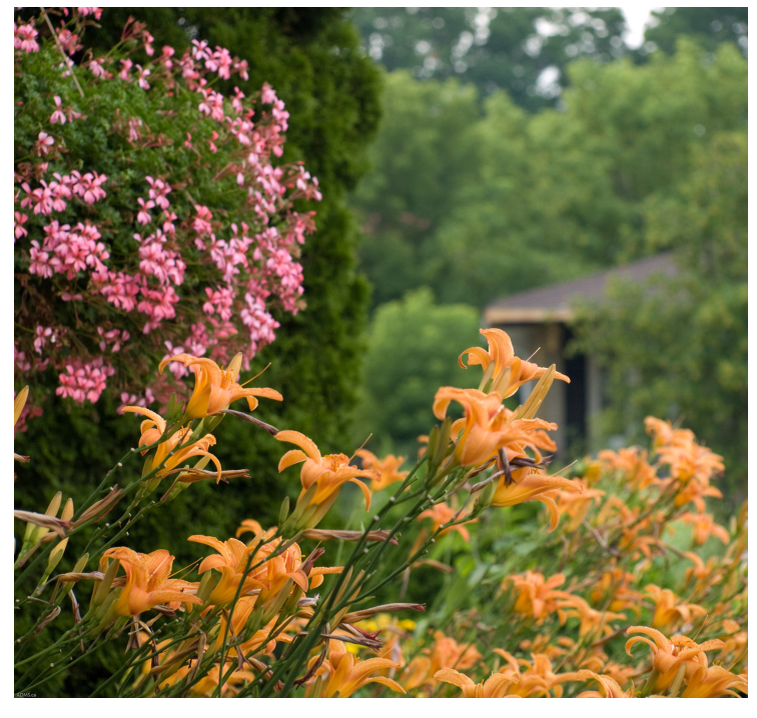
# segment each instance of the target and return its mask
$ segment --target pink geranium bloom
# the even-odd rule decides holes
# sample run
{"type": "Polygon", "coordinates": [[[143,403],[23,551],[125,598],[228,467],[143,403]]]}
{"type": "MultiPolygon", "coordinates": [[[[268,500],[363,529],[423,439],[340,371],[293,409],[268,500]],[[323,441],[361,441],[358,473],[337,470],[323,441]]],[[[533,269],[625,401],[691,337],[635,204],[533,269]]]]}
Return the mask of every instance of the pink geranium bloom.
{"type": "Polygon", "coordinates": [[[53,98],[57,108],[51,116],[50,121],[51,124],[55,124],[59,122],[61,124],[65,124],[66,120],[66,116],[61,109],[61,98],[58,96],[54,96],[53,98]]]}

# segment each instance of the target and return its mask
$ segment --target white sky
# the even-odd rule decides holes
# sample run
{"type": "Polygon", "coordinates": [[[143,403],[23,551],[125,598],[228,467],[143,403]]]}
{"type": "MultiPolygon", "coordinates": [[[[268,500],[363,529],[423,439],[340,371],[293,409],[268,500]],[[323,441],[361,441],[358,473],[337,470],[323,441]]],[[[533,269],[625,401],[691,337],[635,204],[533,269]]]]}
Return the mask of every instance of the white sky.
{"type": "Polygon", "coordinates": [[[644,27],[651,15],[652,9],[659,9],[666,6],[659,6],[655,4],[635,3],[636,4],[619,6],[623,12],[630,29],[624,38],[629,47],[636,48],[640,46],[643,39],[644,27]]]}

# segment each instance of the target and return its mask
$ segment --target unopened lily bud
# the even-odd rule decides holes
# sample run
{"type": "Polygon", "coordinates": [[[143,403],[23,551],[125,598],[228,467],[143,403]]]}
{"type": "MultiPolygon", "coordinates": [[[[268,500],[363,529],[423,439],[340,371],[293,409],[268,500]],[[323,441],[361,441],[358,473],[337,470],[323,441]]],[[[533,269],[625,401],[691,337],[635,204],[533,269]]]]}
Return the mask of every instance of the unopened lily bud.
{"type": "MultiPolygon", "coordinates": [[[[52,550],[49,555],[47,569],[43,575],[41,583],[44,583],[60,561],[64,553],[69,539],[66,537],[59,542],[52,550]]],[[[74,511],[73,501],[70,497],[66,502],[60,518],[64,521],[68,521],[73,517],[74,511]]]]}
{"type": "Polygon", "coordinates": [[[221,578],[221,574],[213,571],[206,571],[202,576],[196,594],[199,599],[205,604],[221,578]]]}
{"type": "MultiPolygon", "coordinates": [[[[47,532],[47,528],[41,527],[30,522],[27,526],[24,537],[24,543],[28,541],[35,543],[41,539],[47,532]]],[[[58,491],[55,495],[44,513],[45,516],[56,517],[62,500],[62,492],[58,491]]]]}
{"type": "Polygon", "coordinates": [[[240,372],[243,359],[242,352],[235,354],[235,356],[226,368],[226,371],[231,372],[233,381],[237,382],[240,372]]]}
{"type": "Polygon", "coordinates": [[[14,403],[14,426],[18,421],[27,400],[29,389],[28,384],[19,392],[15,398],[14,403]]]}
{"type": "Polygon", "coordinates": [[[119,559],[112,559],[109,563],[104,575],[103,579],[94,591],[90,607],[95,609],[103,603],[111,588],[120,564],[119,559]]]}
{"type": "Polygon", "coordinates": [[[109,494],[99,501],[94,504],[85,511],[81,515],[74,524],[74,526],[79,526],[85,523],[94,517],[98,517],[98,520],[104,517],[115,506],[125,492],[116,485],[111,490],[109,494]]]}

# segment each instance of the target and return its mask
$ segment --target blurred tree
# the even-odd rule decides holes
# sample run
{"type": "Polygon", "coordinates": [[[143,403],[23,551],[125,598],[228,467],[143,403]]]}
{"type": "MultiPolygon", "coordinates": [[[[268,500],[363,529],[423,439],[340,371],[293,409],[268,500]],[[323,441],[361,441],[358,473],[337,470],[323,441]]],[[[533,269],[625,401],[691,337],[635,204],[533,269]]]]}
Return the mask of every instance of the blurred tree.
{"type": "Polygon", "coordinates": [[[615,285],[612,301],[599,308],[586,308],[578,327],[580,338],[576,346],[585,352],[597,353],[608,372],[608,386],[612,403],[604,424],[608,434],[635,432],[647,414],[685,422],[711,449],[725,456],[727,482],[735,500],[745,498],[747,467],[747,201],[747,135],[745,130],[717,134],[707,146],[696,147],[689,173],[670,193],[650,196],[644,204],[647,246],[654,249],[674,249],[679,260],[679,275],[673,280],[655,280],[647,286],[615,285]]]}
{"type": "Polygon", "coordinates": [[[707,146],[713,133],[745,127],[747,63],[732,45],[723,45],[713,56],[682,38],[677,55],[656,54],[642,67],[626,59],[603,65],[585,59],[569,66],[572,85],[564,94],[564,110],[546,109],[534,117],[515,105],[504,92],[496,93],[485,101],[483,118],[475,119],[475,96],[453,81],[416,83],[404,71],[388,74],[385,92],[385,119],[372,153],[376,168],[352,199],[363,215],[366,230],[358,254],[376,290],[374,300],[395,299],[412,286],[429,285],[440,302],[464,302],[480,307],[499,296],[570,278],[642,256],[652,251],[645,241],[644,201],[651,196],[663,196],[689,175],[694,149],[707,146]]]}
{"type": "Polygon", "coordinates": [[[375,168],[352,197],[353,205],[362,212],[365,232],[372,237],[360,245],[361,264],[374,287],[373,300],[376,304],[399,297],[408,289],[421,283],[425,251],[441,221],[450,210],[453,194],[466,177],[473,178],[476,173],[474,149],[467,140],[470,128],[480,119],[475,88],[462,85],[457,81],[418,83],[405,70],[387,75],[384,96],[384,119],[379,136],[370,151],[375,168]]]}
{"type": "Polygon", "coordinates": [[[370,56],[391,71],[398,69],[411,70],[414,77],[423,80],[456,77],[474,84],[482,94],[489,94],[498,89],[506,90],[515,103],[531,111],[553,105],[568,82],[564,69],[571,60],[584,56],[604,63],[630,52],[621,37],[627,25],[620,8],[551,8],[527,7],[505,8],[356,8],[352,14],[370,56]]]}
{"type": "Polygon", "coordinates": [[[645,31],[645,43],[653,43],[653,46],[646,46],[643,51],[648,52],[655,47],[669,54],[674,53],[677,38],[682,35],[690,36],[706,49],[712,51],[725,41],[737,43],[745,57],[747,50],[748,26],[748,7],[671,7],[652,11],[652,26],[645,31]]]}
{"type": "Polygon", "coordinates": [[[417,437],[428,432],[434,421],[432,406],[435,393],[440,386],[477,387],[481,377],[480,371],[460,369],[457,360],[460,352],[467,347],[480,344],[478,311],[472,307],[460,304],[439,306],[435,304],[432,291],[423,287],[405,295],[401,300],[386,303],[378,309],[371,324],[368,337],[368,349],[364,369],[363,393],[354,434],[354,443],[359,446],[372,431],[374,436],[366,447],[377,453],[394,452],[406,456],[411,466],[419,448],[417,437]]]}

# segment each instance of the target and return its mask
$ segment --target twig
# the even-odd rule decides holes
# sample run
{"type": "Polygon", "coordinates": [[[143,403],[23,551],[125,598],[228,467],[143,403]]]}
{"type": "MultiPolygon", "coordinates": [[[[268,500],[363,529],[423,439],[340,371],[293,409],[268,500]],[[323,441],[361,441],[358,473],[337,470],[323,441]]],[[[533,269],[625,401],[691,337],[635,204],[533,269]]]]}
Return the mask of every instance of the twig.
{"type": "Polygon", "coordinates": [[[584,519],[582,523],[585,528],[590,532],[600,546],[611,555],[617,558],[620,558],[622,554],[616,549],[608,545],[597,531],[584,519]]]}
{"type": "MultiPolygon", "coordinates": [[[[56,46],[64,60],[64,64],[68,67],[69,58],[68,58],[59,42],[57,34],[44,7],[41,7],[42,14],[46,21],[56,45],[56,46]]],[[[79,92],[81,97],[85,97],[83,90],[72,68],[71,71],[71,75],[79,92]]]]}

